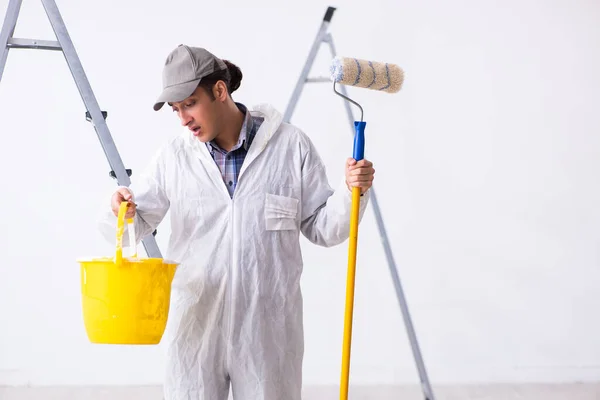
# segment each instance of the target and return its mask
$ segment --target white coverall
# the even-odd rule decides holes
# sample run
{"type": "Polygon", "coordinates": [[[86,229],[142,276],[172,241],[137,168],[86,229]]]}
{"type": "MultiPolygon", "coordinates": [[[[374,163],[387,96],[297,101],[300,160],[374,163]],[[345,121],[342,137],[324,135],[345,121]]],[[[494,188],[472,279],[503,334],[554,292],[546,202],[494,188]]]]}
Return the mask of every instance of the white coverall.
{"type": "MultiPolygon", "coordinates": [[[[300,231],[314,244],[333,247],[349,237],[351,195],[343,178],[335,191],[330,187],[322,160],[307,135],[294,126],[282,122],[282,115],[269,105],[260,105],[248,111],[264,118],[243,164],[236,190],[232,199],[206,146],[187,131],[174,139],[155,156],[149,168],[130,186],[137,208],[135,223],[137,238],[151,234],[170,209],[171,233],[166,258],[180,263],[173,281],[171,306],[167,331],[163,340],[167,342],[167,370],[164,386],[165,400],[227,400],[230,381],[235,400],[301,400],[303,349],[303,308],[300,281],[303,265],[299,237],[300,231]]],[[[111,210],[107,212],[100,226],[108,240],[114,242],[116,218],[111,210]]],[[[360,218],[364,213],[370,196],[368,191],[361,199],[360,218]]]]}

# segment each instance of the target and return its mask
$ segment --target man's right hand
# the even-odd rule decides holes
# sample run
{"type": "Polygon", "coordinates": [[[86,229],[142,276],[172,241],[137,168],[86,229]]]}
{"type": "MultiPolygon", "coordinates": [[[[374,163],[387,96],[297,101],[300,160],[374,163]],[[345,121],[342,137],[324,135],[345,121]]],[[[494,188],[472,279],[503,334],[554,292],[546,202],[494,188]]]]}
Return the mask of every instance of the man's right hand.
{"type": "Polygon", "coordinates": [[[115,216],[118,216],[120,206],[122,202],[130,202],[125,217],[126,219],[133,218],[135,214],[136,210],[136,206],[133,202],[133,198],[132,194],[130,190],[126,188],[120,188],[111,196],[111,207],[113,212],[115,216]]]}

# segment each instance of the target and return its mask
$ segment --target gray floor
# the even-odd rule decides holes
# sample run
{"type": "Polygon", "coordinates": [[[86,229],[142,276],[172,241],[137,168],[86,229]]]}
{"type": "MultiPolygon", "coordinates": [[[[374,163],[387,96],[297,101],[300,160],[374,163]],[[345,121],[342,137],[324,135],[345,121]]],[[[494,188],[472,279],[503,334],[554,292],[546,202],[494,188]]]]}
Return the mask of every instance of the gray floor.
{"type": "MultiPolygon", "coordinates": [[[[449,386],[438,386],[434,388],[437,400],[509,400],[513,399],[524,400],[600,400],[600,383],[595,383],[554,385],[542,384],[497,385],[449,386]]],[[[79,388],[75,387],[43,388],[9,387],[0,387],[0,400],[7,400],[158,400],[162,399],[160,387],[91,387],[79,388]]],[[[349,400],[424,400],[419,387],[357,387],[350,390],[349,400]]],[[[329,400],[340,398],[336,387],[309,387],[304,390],[303,400],[329,400]]]]}

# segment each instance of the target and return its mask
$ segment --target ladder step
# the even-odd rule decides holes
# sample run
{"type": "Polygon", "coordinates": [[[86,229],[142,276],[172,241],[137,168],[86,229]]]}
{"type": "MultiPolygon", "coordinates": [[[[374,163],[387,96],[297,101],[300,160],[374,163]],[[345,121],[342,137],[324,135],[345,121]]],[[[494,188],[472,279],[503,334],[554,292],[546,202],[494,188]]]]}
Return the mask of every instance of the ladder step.
{"type": "Polygon", "coordinates": [[[56,50],[61,51],[62,49],[58,41],[40,40],[31,39],[13,38],[8,39],[7,48],[33,49],[52,50],[56,50]]]}

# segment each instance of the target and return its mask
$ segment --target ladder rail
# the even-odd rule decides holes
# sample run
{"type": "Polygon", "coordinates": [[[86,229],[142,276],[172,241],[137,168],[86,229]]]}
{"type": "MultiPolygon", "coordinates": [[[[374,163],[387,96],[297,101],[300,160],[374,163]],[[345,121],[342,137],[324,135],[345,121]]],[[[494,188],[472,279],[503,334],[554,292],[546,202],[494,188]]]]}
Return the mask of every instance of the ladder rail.
{"type": "Polygon", "coordinates": [[[1,81],[8,56],[9,50],[8,43],[14,33],[22,2],[22,0],[9,0],[9,2],[1,30],[0,31],[0,46],[3,46],[0,50],[0,81],[1,81]]]}

